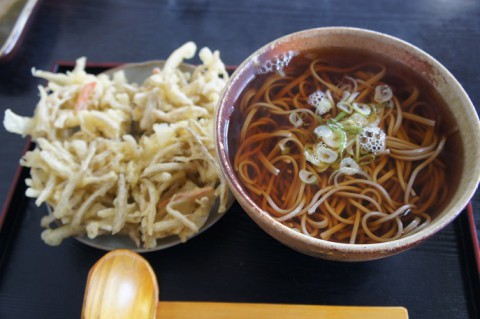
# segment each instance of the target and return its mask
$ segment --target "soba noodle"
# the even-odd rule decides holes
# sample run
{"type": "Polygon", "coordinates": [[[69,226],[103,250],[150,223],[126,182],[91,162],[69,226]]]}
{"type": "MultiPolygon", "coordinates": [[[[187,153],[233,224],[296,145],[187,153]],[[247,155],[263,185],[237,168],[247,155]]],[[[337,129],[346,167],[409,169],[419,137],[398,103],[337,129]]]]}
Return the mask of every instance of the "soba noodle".
{"type": "Polygon", "coordinates": [[[279,72],[264,75],[259,86],[252,85],[242,96],[238,105],[243,123],[239,136],[239,145],[234,160],[235,170],[255,202],[276,220],[306,235],[330,241],[361,244],[391,241],[417,232],[431,222],[430,211],[439,205],[447,193],[445,167],[439,156],[444,148],[446,137],[438,134],[438,115],[433,106],[422,99],[419,90],[406,80],[398,78],[390,84],[385,65],[372,62],[340,67],[320,59],[298,58],[300,62],[279,72]]]}

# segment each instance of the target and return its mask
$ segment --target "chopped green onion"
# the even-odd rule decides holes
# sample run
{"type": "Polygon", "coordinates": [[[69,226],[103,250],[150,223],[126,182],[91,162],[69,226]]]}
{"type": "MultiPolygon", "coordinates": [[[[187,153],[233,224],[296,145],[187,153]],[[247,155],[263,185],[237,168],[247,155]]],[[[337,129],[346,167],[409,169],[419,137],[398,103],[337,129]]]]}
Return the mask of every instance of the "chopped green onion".
{"type": "Polygon", "coordinates": [[[340,151],[340,153],[342,153],[345,147],[346,141],[346,134],[344,130],[342,129],[334,129],[332,135],[327,137],[324,137],[323,140],[327,146],[334,148],[338,148],[340,151]]]}
{"type": "MultiPolygon", "coordinates": [[[[334,131],[335,130],[339,130],[343,129],[343,125],[340,123],[335,119],[330,119],[326,121],[329,128],[334,131]]],[[[338,115],[340,116],[343,112],[338,115]]]]}
{"type": "Polygon", "coordinates": [[[353,110],[351,105],[348,103],[341,101],[337,103],[337,107],[344,112],[348,114],[351,114],[353,110]]]}
{"type": "Polygon", "coordinates": [[[316,153],[320,161],[330,164],[334,162],[338,157],[338,153],[328,148],[321,146],[317,149],[316,153]]]}
{"type": "Polygon", "coordinates": [[[320,166],[324,163],[330,164],[334,162],[338,157],[338,153],[330,149],[319,143],[314,146],[306,145],[304,153],[306,160],[316,166],[320,166]]]}
{"type": "Polygon", "coordinates": [[[341,120],[348,115],[346,114],[348,113],[342,112],[341,112],[333,119],[329,119],[332,121],[333,121],[337,122],[341,120]]]}
{"type": "Polygon", "coordinates": [[[368,116],[371,112],[369,105],[361,103],[356,103],[355,101],[352,105],[352,107],[355,111],[364,116],[368,116]]]}
{"type": "Polygon", "coordinates": [[[342,160],[340,164],[340,168],[336,171],[337,175],[334,178],[336,184],[336,182],[338,174],[353,175],[360,175],[366,178],[366,179],[370,179],[370,176],[360,168],[360,167],[352,158],[348,157],[342,160]]]}
{"type": "Polygon", "coordinates": [[[375,92],[374,99],[375,101],[380,103],[384,103],[391,100],[393,96],[393,93],[391,89],[388,85],[382,84],[384,85],[379,85],[375,88],[375,92]]]}
{"type": "Polygon", "coordinates": [[[321,138],[323,137],[327,137],[331,135],[332,135],[332,129],[326,125],[320,125],[314,129],[314,133],[319,137],[321,138]]]}
{"type": "Polygon", "coordinates": [[[393,100],[390,100],[382,104],[386,107],[389,108],[393,108],[394,106],[393,100]]]}
{"type": "Polygon", "coordinates": [[[355,135],[359,134],[362,130],[363,128],[359,126],[351,125],[349,126],[344,126],[344,129],[347,134],[351,135],[355,135]]]}
{"type": "MultiPolygon", "coordinates": [[[[307,102],[308,104],[312,105],[316,109],[315,113],[318,114],[322,115],[329,111],[330,111],[333,106],[333,105],[329,97],[327,97],[323,91],[319,90],[317,90],[308,97],[307,102]]],[[[328,92],[327,90],[327,94],[328,96],[328,92]]]]}
{"type": "Polygon", "coordinates": [[[350,104],[352,103],[359,94],[359,92],[355,92],[351,94],[345,101],[346,102],[350,104]]]}
{"type": "Polygon", "coordinates": [[[361,170],[360,166],[358,165],[356,161],[349,157],[345,157],[340,163],[340,169],[343,170],[343,173],[348,175],[352,175],[356,173],[361,170]]]}
{"type": "Polygon", "coordinates": [[[345,132],[346,131],[340,131],[340,139],[339,150],[340,154],[343,154],[344,149],[345,151],[347,140],[347,136],[345,132]]]}
{"type": "Polygon", "coordinates": [[[299,177],[302,182],[308,184],[313,184],[317,182],[317,179],[314,173],[307,170],[302,169],[299,173],[299,177]]]}
{"type": "Polygon", "coordinates": [[[291,112],[289,116],[289,120],[295,128],[297,128],[303,125],[303,121],[301,115],[297,112],[291,112]]]}

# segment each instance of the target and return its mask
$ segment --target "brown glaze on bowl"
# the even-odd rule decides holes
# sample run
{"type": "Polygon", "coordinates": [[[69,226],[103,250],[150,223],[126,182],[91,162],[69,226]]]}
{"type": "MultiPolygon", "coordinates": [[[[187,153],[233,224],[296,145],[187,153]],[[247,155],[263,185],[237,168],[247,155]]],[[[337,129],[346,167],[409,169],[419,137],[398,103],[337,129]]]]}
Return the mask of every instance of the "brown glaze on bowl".
{"type": "Polygon", "coordinates": [[[465,91],[449,71],[428,54],[408,43],[387,35],[367,30],[342,27],[331,27],[306,30],[285,36],[270,43],[256,51],[241,64],[232,76],[223,92],[215,118],[215,144],[221,168],[234,195],[248,215],[267,233],[289,247],[306,254],[326,259],[342,261],[362,261],[378,259],[396,254],[409,249],[423,242],[450,223],[465,207],[477,188],[480,176],[480,126],[476,111],[465,91]],[[253,202],[237,177],[231,161],[232,156],[229,152],[229,131],[235,104],[247,84],[253,79],[258,65],[284,52],[291,50],[296,52],[333,47],[360,50],[391,59],[413,71],[432,85],[446,103],[452,118],[448,120],[460,128],[457,140],[460,145],[456,148],[460,153],[453,169],[455,176],[448,176],[455,181],[449,199],[443,207],[439,210],[430,225],[415,234],[391,242],[372,244],[347,244],[331,242],[310,237],[295,231],[275,220],[253,202]]]}

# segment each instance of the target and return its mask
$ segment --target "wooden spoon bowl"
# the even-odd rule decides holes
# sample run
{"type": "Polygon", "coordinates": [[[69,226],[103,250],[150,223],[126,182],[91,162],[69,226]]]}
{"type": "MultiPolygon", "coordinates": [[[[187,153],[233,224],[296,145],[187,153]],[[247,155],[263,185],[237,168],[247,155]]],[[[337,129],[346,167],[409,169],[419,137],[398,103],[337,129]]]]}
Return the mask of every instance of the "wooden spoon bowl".
{"type": "Polygon", "coordinates": [[[82,314],[82,318],[88,319],[99,318],[156,318],[156,314],[159,290],[155,274],[149,263],[139,255],[129,250],[116,250],[106,254],[90,270],[87,281],[82,314]]]}

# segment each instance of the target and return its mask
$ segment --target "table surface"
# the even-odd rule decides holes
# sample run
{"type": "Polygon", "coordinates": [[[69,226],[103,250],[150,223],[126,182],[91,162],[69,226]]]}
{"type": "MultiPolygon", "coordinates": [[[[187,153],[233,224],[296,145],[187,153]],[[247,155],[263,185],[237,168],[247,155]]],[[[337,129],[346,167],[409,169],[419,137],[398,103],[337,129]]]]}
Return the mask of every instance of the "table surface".
{"type": "MultiPolygon", "coordinates": [[[[407,41],[429,53],[445,66],[462,84],[478,111],[480,106],[480,64],[477,57],[480,52],[480,0],[460,0],[374,1],[370,0],[350,1],[329,0],[319,1],[282,1],[278,0],[246,1],[182,1],[112,0],[106,1],[84,0],[43,0],[19,49],[9,61],[0,64],[0,113],[2,117],[5,109],[10,108],[19,114],[31,116],[38,97],[37,86],[41,82],[31,76],[31,68],[50,69],[56,61],[72,61],[83,55],[93,62],[134,62],[165,58],[173,50],[187,41],[194,40],[199,47],[205,46],[220,50],[222,59],[227,65],[237,65],[258,48],[274,39],[286,34],[305,29],[326,26],[348,26],[365,28],[386,33],[407,41]]],[[[0,130],[0,206],[3,207],[25,143],[21,137],[6,132],[2,126],[0,130]]],[[[480,227],[480,194],[478,191],[472,200],[477,233],[480,227]]]]}

